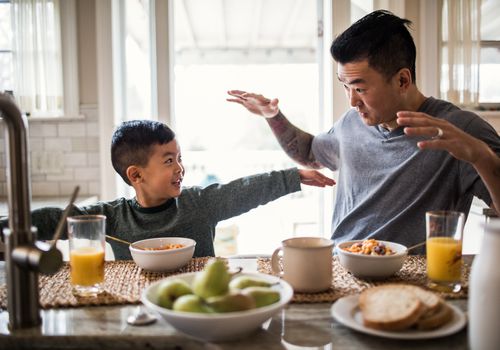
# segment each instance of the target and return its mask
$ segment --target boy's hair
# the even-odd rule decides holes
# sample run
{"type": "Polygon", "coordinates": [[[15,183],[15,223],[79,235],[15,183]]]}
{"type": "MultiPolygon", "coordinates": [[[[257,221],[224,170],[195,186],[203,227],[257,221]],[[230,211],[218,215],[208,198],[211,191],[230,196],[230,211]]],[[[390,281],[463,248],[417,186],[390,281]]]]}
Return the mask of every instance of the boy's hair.
{"type": "Polygon", "coordinates": [[[389,79],[401,69],[406,68],[410,69],[413,82],[415,84],[416,74],[415,62],[416,58],[416,47],[408,28],[412,22],[406,19],[399,18],[390,12],[385,10],[377,10],[365,16],[353,24],[333,41],[330,51],[335,61],[344,64],[367,59],[370,66],[389,79]]]}
{"type": "Polygon", "coordinates": [[[175,133],[165,124],[157,121],[147,120],[134,120],[124,122],[116,129],[112,137],[111,148],[111,153],[112,165],[116,171],[128,185],[131,185],[126,173],[127,168],[132,165],[142,166],[146,166],[149,160],[153,146],[158,144],[162,145],[172,141],[175,137],[175,133]]]}

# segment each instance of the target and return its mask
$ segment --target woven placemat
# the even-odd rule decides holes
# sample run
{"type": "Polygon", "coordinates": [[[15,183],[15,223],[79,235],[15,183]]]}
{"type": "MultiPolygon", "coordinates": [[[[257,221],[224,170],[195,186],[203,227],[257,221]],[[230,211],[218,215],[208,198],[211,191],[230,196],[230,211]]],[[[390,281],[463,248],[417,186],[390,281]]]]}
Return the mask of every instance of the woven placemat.
{"type": "MultiPolygon", "coordinates": [[[[39,279],[40,293],[40,306],[45,309],[49,308],[76,307],[98,305],[137,304],[140,300],[142,290],[153,282],[165,277],[182,273],[201,271],[210,258],[208,257],[194,258],[185,266],[172,272],[160,273],[144,271],[132,261],[111,261],[105,263],[105,279],[104,292],[95,297],[77,297],[73,295],[71,289],[69,264],[65,263],[61,269],[54,275],[40,275],[39,279]]],[[[7,305],[7,294],[6,285],[0,286],[0,308],[6,309],[7,305]]]]}
{"type": "MultiPolygon", "coordinates": [[[[356,278],[341,266],[336,255],[332,261],[333,269],[332,284],[330,289],[324,292],[316,293],[295,293],[291,302],[302,303],[310,303],[333,302],[342,297],[348,295],[356,294],[370,287],[388,283],[408,283],[426,288],[427,279],[426,274],[426,261],[424,256],[408,256],[405,261],[401,270],[391,277],[382,281],[373,281],[356,278]]],[[[460,299],[467,298],[468,294],[468,286],[470,266],[464,262],[464,267],[462,271],[462,290],[457,293],[450,293],[436,292],[446,299],[460,299]]],[[[258,272],[273,274],[269,258],[258,258],[258,272]]]]}

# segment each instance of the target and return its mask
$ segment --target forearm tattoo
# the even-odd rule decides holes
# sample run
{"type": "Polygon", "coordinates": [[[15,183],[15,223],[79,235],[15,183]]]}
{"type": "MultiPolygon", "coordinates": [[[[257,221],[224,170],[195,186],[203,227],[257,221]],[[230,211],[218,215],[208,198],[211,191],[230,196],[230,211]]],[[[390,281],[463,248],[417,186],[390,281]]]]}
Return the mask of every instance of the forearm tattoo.
{"type": "Polygon", "coordinates": [[[496,164],[494,170],[493,168],[493,172],[494,176],[500,178],[500,164],[496,164]]]}
{"type": "Polygon", "coordinates": [[[323,167],[319,162],[315,160],[311,147],[313,138],[311,134],[305,132],[299,129],[289,122],[283,114],[280,111],[275,117],[267,119],[268,123],[280,144],[289,157],[301,165],[311,168],[318,169],[323,167]]]}

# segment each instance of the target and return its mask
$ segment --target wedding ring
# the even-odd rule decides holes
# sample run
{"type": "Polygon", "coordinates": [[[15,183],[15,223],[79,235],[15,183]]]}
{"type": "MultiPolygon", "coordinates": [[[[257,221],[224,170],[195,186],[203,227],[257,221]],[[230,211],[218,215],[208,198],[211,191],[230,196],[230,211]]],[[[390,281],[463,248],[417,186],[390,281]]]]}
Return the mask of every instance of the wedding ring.
{"type": "Polygon", "coordinates": [[[431,139],[433,140],[438,139],[440,139],[443,135],[443,130],[441,128],[437,127],[436,126],[437,131],[437,135],[432,137],[431,139]]]}

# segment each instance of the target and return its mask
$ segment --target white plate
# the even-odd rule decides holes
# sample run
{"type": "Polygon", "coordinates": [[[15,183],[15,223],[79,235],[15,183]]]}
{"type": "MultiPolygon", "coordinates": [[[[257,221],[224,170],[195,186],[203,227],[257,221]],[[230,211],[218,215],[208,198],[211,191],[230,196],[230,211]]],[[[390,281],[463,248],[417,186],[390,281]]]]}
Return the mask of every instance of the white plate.
{"type": "Polygon", "coordinates": [[[414,329],[402,331],[385,331],[369,328],[363,325],[361,311],[358,306],[358,299],[359,295],[352,295],[341,298],[334,303],[331,309],[332,316],[340,323],[350,328],[360,332],[381,337],[399,339],[428,339],[446,336],[457,332],[465,326],[466,322],[466,317],[463,311],[448,302],[448,306],[453,310],[453,317],[451,321],[439,328],[434,330],[421,331],[414,329]]]}

